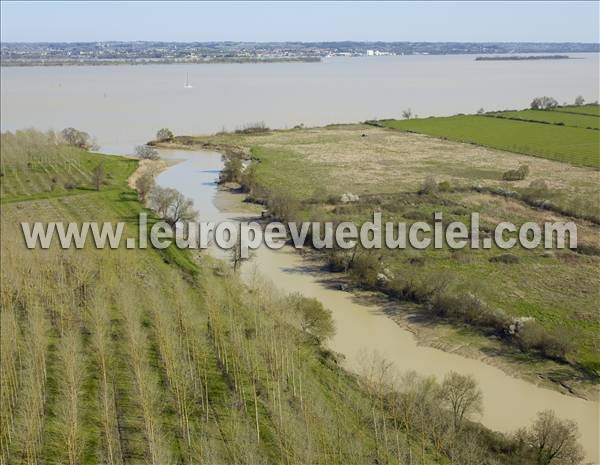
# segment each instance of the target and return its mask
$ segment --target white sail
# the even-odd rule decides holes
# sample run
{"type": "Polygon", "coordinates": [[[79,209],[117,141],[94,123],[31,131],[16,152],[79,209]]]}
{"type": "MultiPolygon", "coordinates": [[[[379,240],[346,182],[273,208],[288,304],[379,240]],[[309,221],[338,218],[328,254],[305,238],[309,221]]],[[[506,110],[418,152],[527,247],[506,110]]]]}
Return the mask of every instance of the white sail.
{"type": "Polygon", "coordinates": [[[186,82],[184,86],[184,88],[193,88],[193,87],[189,82],[189,73],[186,73],[186,82]]]}

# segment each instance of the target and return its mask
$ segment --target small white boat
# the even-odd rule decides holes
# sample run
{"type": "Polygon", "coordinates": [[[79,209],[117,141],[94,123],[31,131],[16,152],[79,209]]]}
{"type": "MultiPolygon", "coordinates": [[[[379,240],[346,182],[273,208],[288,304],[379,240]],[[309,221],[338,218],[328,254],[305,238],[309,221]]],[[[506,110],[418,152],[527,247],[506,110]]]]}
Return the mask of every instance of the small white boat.
{"type": "Polygon", "coordinates": [[[186,82],[184,86],[184,88],[193,88],[193,87],[189,82],[189,73],[186,73],[186,82]]]}

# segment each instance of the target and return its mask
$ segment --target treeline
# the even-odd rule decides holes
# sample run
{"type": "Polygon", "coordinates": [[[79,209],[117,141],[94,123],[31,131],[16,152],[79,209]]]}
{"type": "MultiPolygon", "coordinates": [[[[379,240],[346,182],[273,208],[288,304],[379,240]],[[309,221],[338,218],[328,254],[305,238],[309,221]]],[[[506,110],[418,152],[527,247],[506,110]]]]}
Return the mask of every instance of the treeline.
{"type": "Polygon", "coordinates": [[[16,171],[41,167],[50,167],[57,164],[74,163],[78,161],[79,150],[89,150],[96,147],[95,143],[89,134],[72,128],[67,128],[58,133],[52,131],[42,132],[35,129],[28,129],[2,133],[0,137],[2,142],[0,146],[1,162],[1,171],[3,175],[8,171],[16,171]]]}

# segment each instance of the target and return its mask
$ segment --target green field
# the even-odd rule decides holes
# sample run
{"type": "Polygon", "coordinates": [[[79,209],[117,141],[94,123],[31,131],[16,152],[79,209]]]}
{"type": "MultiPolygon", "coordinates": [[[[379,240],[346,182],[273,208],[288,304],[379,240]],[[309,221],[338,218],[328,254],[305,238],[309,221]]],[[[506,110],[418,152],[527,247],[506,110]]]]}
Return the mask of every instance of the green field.
{"type": "Polygon", "coordinates": [[[558,107],[552,110],[556,112],[565,112],[583,114],[595,116],[600,116],[600,105],[596,104],[589,104],[591,105],[575,106],[564,106],[558,107]]]}
{"type": "Polygon", "coordinates": [[[88,152],[75,147],[56,144],[56,139],[53,133],[43,133],[32,130],[25,130],[14,134],[10,133],[2,134],[2,145],[0,149],[1,166],[0,191],[0,202],[4,203],[25,200],[83,194],[95,189],[92,178],[93,170],[101,164],[106,174],[102,187],[104,191],[121,187],[137,166],[136,160],[119,157],[111,157],[88,152]]]}
{"type": "Polygon", "coordinates": [[[384,127],[426,134],[431,136],[481,145],[492,148],[554,160],[572,164],[600,168],[600,132],[581,128],[516,121],[477,115],[459,115],[459,116],[406,120],[385,120],[380,122],[384,127]]]}
{"type": "Polygon", "coordinates": [[[503,118],[515,118],[525,120],[543,122],[573,127],[600,129],[600,117],[583,114],[578,114],[555,111],[531,110],[522,110],[520,111],[508,111],[493,113],[491,115],[503,118]]]}

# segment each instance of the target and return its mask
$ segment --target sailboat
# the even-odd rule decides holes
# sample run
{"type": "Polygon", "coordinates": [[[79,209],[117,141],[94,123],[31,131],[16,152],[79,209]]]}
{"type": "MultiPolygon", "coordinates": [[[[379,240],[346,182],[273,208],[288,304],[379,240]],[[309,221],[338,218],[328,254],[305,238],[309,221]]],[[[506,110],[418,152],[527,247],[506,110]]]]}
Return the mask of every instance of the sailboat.
{"type": "Polygon", "coordinates": [[[189,73],[186,73],[186,82],[184,86],[184,88],[193,88],[193,87],[189,82],[189,73]]]}

